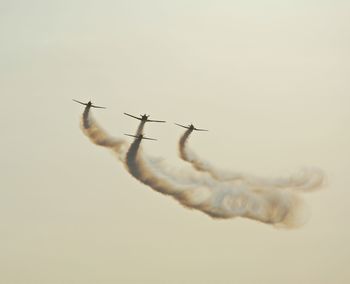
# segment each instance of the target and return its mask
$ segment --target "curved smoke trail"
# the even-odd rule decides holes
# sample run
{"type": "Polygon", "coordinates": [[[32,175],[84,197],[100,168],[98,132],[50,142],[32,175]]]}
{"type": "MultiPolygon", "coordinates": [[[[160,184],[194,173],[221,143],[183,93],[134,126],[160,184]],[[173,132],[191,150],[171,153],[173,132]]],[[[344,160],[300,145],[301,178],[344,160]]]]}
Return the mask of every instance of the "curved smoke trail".
{"type": "Polygon", "coordinates": [[[115,153],[116,153],[119,159],[124,160],[126,152],[127,141],[115,138],[108,135],[96,122],[91,116],[90,112],[90,108],[88,105],[84,110],[81,123],[81,128],[83,132],[90,140],[92,142],[97,145],[109,148],[115,153]]]}
{"type": "MultiPolygon", "coordinates": [[[[114,138],[110,136],[90,117],[89,108],[84,109],[82,121],[82,130],[94,144],[102,146],[113,150],[124,164],[130,174],[144,184],[161,193],[172,196],[184,206],[188,208],[199,210],[214,218],[219,218],[223,219],[237,217],[244,217],[276,226],[293,227],[300,225],[300,208],[301,203],[295,194],[288,191],[276,191],[262,190],[258,188],[250,189],[237,185],[218,181],[209,176],[206,177],[195,172],[182,172],[170,170],[158,159],[144,158],[140,150],[141,139],[135,139],[127,151],[126,148],[127,143],[123,140],[114,138]]],[[[137,135],[141,133],[145,124],[141,122],[137,131],[137,135]]]]}
{"type": "Polygon", "coordinates": [[[174,171],[172,179],[163,173],[152,167],[151,163],[142,157],[140,146],[142,140],[137,138],[131,145],[126,156],[126,167],[130,174],[142,183],[163,194],[170,195],[180,202],[185,207],[199,210],[214,218],[219,218],[224,219],[236,217],[245,217],[265,223],[289,227],[297,226],[299,221],[298,211],[300,204],[300,200],[293,194],[287,191],[281,192],[274,191],[248,190],[241,186],[236,186],[222,183],[202,184],[198,184],[192,183],[187,185],[176,182],[179,177],[174,171]]]}
{"type": "Polygon", "coordinates": [[[324,181],[324,176],[322,171],[318,169],[305,169],[287,178],[277,178],[271,179],[261,178],[242,173],[224,171],[216,168],[208,162],[201,159],[192,151],[188,148],[187,143],[192,130],[188,129],[181,137],[179,141],[179,154],[182,159],[190,163],[196,170],[210,174],[213,178],[219,181],[243,183],[248,186],[271,189],[276,188],[281,188],[279,189],[288,188],[303,191],[310,191],[315,190],[321,187],[324,181]]]}

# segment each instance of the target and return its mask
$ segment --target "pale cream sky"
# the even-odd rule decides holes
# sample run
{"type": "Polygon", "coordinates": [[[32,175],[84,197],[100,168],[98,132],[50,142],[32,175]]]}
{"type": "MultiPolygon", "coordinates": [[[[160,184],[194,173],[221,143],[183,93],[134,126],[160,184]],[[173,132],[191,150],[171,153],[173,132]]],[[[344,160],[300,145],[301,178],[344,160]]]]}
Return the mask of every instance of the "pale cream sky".
{"type": "Polygon", "coordinates": [[[350,283],[349,221],[350,147],[350,88],[349,84],[350,64],[350,4],[346,1],[175,1],[74,1],[0,1],[0,88],[2,103],[0,122],[2,133],[0,192],[0,282],[13,284],[62,283],[271,283],[302,284],[350,283]],[[135,131],[138,122],[123,116],[123,112],[146,113],[169,122],[164,125],[146,125],[146,135],[160,139],[157,143],[144,143],[144,150],[149,154],[166,158],[169,164],[182,168],[189,168],[177,155],[177,140],[183,132],[172,123],[193,124],[211,131],[191,136],[190,145],[197,153],[221,168],[252,173],[261,176],[281,176],[306,166],[318,166],[327,173],[328,188],[303,196],[311,213],[308,223],[297,230],[283,230],[243,218],[220,221],[212,220],[201,212],[185,209],[172,199],[155,192],[133,179],[111,153],[90,143],[78,127],[83,108],[72,102],[72,98],[91,101],[107,106],[108,110],[94,111],[94,116],[104,128],[117,137],[135,131]]]}

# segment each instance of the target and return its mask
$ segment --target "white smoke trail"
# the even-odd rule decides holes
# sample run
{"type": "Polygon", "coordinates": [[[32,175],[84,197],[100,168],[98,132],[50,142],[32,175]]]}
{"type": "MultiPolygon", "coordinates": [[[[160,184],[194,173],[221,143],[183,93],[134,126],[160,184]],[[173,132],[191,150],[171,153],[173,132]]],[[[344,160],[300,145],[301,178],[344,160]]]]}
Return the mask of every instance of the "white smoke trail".
{"type": "MultiPolygon", "coordinates": [[[[126,153],[125,149],[126,143],[124,140],[113,138],[103,131],[90,116],[88,107],[86,108],[83,115],[82,124],[82,129],[92,142],[96,144],[113,150],[124,163],[131,175],[146,185],[159,192],[173,197],[186,207],[199,210],[214,218],[222,218],[245,217],[265,223],[289,228],[301,225],[300,215],[301,203],[297,196],[288,191],[263,191],[257,188],[249,190],[245,187],[218,181],[209,176],[193,172],[183,172],[167,169],[163,162],[158,159],[143,158],[140,152],[140,148],[141,139],[135,139],[126,153]]],[[[138,128],[138,132],[142,132],[144,124],[141,123],[138,128]]]]}
{"type": "Polygon", "coordinates": [[[243,173],[235,172],[230,172],[218,169],[206,161],[197,156],[193,151],[191,151],[187,145],[188,140],[192,130],[188,129],[181,137],[179,141],[179,154],[182,159],[190,163],[196,170],[210,174],[215,179],[219,181],[242,183],[249,187],[258,187],[262,189],[275,189],[279,188],[281,189],[288,188],[301,191],[310,191],[318,189],[321,187],[324,181],[324,175],[321,170],[314,168],[304,169],[286,178],[276,178],[266,179],[243,173]]]}
{"type": "Polygon", "coordinates": [[[91,116],[90,112],[90,108],[88,105],[84,110],[81,123],[81,128],[83,132],[90,140],[92,142],[97,145],[109,148],[115,153],[120,160],[124,160],[125,158],[127,147],[127,142],[124,140],[115,138],[108,135],[96,122],[91,116]]]}
{"type": "Polygon", "coordinates": [[[272,224],[279,226],[291,227],[299,225],[300,219],[298,213],[301,204],[299,199],[293,194],[287,191],[282,192],[274,191],[248,190],[241,186],[230,185],[226,183],[210,182],[203,182],[199,183],[193,180],[189,184],[177,182],[181,177],[179,173],[172,171],[172,176],[153,167],[152,163],[142,157],[140,147],[141,139],[135,139],[128,150],[126,158],[126,166],[131,175],[144,184],[159,192],[173,197],[186,207],[199,210],[214,218],[220,218],[224,219],[236,217],[245,217],[265,223],[272,224]]]}

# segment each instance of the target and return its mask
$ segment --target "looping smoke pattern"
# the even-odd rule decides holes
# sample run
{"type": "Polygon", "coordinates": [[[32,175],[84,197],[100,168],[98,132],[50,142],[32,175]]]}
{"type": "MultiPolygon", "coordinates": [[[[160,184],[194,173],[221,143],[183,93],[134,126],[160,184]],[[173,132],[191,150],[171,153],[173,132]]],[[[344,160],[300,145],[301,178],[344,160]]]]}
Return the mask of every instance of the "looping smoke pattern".
{"type": "MultiPolygon", "coordinates": [[[[317,182],[311,181],[315,175],[305,173],[302,178],[278,179],[272,179],[268,180],[254,177],[246,174],[224,172],[215,168],[208,163],[202,160],[191,151],[187,149],[186,144],[191,131],[187,130],[179,142],[180,157],[184,160],[191,163],[195,171],[170,169],[162,159],[145,156],[141,148],[141,139],[136,138],[128,149],[126,140],[111,137],[93,120],[90,114],[90,108],[86,106],[82,118],[82,129],[84,133],[94,144],[108,148],[114,152],[130,174],[142,183],[163,194],[171,196],[185,207],[198,210],[214,218],[224,219],[236,217],[243,217],[280,227],[290,228],[302,225],[303,221],[303,203],[294,189],[306,190],[319,188],[323,179],[322,173],[318,172],[317,182]],[[239,184],[234,182],[240,180],[239,184]]],[[[145,124],[142,120],[135,135],[142,134],[145,124]]]]}

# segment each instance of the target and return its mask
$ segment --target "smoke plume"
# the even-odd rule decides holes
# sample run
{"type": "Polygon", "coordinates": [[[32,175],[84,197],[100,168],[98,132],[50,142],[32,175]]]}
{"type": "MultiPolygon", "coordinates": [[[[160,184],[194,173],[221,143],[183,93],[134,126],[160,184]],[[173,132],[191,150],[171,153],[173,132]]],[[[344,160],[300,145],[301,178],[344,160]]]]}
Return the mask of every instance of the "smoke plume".
{"type": "Polygon", "coordinates": [[[287,188],[302,191],[311,191],[320,188],[324,180],[324,176],[322,171],[318,169],[304,169],[286,178],[275,178],[267,179],[258,177],[244,173],[234,172],[230,172],[216,168],[208,162],[202,159],[191,150],[187,145],[192,130],[188,129],[181,137],[179,141],[179,154],[182,159],[190,163],[196,170],[210,174],[215,179],[219,181],[228,182],[242,183],[249,187],[258,187],[262,189],[276,189],[278,188],[283,189],[287,188]]]}
{"type": "Polygon", "coordinates": [[[92,142],[97,145],[109,148],[115,153],[116,153],[118,158],[123,160],[125,158],[127,142],[124,140],[115,138],[108,135],[97,123],[92,117],[90,113],[90,107],[87,106],[84,110],[81,123],[81,128],[83,132],[90,140],[92,142]]]}
{"type": "Polygon", "coordinates": [[[194,180],[187,184],[176,182],[181,176],[176,171],[172,171],[172,176],[169,176],[169,172],[165,173],[156,168],[148,161],[143,156],[140,149],[141,139],[136,138],[129,149],[126,156],[126,166],[131,175],[144,184],[157,191],[163,194],[170,195],[180,202],[185,207],[199,210],[214,218],[219,218],[224,219],[236,217],[245,217],[265,223],[288,227],[297,226],[300,220],[296,210],[300,208],[300,200],[293,194],[286,191],[282,192],[272,191],[262,191],[257,188],[252,190],[239,186],[215,182],[199,183],[194,180]]]}
{"type": "MultiPolygon", "coordinates": [[[[302,203],[296,194],[287,189],[283,190],[272,190],[268,188],[259,187],[259,183],[247,185],[243,183],[237,184],[217,178],[208,171],[209,174],[204,174],[194,170],[188,169],[177,170],[169,167],[162,159],[149,157],[144,155],[140,146],[142,139],[136,138],[127,150],[127,141],[109,136],[92,118],[88,106],[84,111],[82,119],[82,129],[85,135],[95,144],[112,150],[117,155],[131,175],[142,183],[159,193],[171,196],[185,207],[198,210],[214,218],[224,219],[238,217],[242,217],[277,226],[288,227],[293,227],[301,225],[302,203]]],[[[181,139],[183,144],[182,151],[186,156],[185,144],[190,132],[185,131],[186,138],[181,139]]],[[[145,124],[142,120],[135,135],[142,134],[145,124]]]]}

